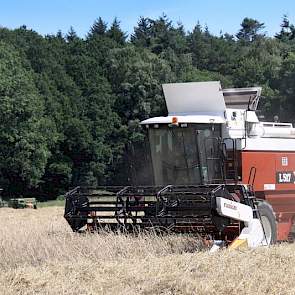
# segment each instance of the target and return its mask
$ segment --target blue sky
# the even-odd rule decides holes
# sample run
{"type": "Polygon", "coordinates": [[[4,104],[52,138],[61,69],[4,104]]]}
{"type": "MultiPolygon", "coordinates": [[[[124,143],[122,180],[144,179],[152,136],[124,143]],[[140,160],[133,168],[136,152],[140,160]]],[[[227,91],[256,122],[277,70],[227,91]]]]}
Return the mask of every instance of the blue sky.
{"type": "Polygon", "coordinates": [[[132,32],[133,28],[136,24],[139,16],[143,16],[156,18],[163,13],[167,14],[169,18],[175,22],[181,21],[187,30],[191,30],[199,19],[201,25],[208,25],[209,29],[212,33],[217,34],[221,31],[235,34],[239,29],[241,21],[245,17],[251,17],[265,23],[265,30],[270,36],[279,31],[282,18],[284,14],[287,14],[292,24],[295,23],[295,0],[276,1],[272,0],[219,0],[189,0],[185,1],[169,0],[125,0],[121,1],[109,0],[105,1],[101,0],[0,0],[0,26],[11,28],[16,28],[24,24],[42,34],[53,34],[60,30],[65,34],[72,25],[76,31],[80,36],[84,37],[87,33],[94,20],[100,16],[109,23],[116,17],[121,21],[122,29],[128,33],[132,32]]]}

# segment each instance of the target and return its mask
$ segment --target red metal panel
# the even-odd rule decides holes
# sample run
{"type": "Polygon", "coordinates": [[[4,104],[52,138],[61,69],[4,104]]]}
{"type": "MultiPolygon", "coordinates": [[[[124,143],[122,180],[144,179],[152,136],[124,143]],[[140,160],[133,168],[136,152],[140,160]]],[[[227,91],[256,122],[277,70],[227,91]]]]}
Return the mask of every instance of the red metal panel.
{"type": "Polygon", "coordinates": [[[295,214],[295,172],[295,153],[289,152],[275,152],[253,151],[242,151],[242,182],[247,184],[251,167],[256,167],[256,176],[254,184],[254,189],[270,203],[275,211],[278,224],[278,240],[287,240],[291,229],[295,214]]]}
{"type": "Polygon", "coordinates": [[[294,181],[287,183],[278,183],[277,178],[277,172],[295,172],[295,152],[292,153],[288,152],[275,152],[253,151],[242,151],[242,182],[247,184],[251,167],[256,167],[256,176],[254,186],[255,191],[259,191],[270,190],[270,191],[277,190],[283,191],[290,190],[295,190],[295,185],[294,181]],[[274,185],[274,189],[270,189],[272,186],[264,186],[268,184],[274,185]],[[285,160],[283,159],[287,159],[287,166],[285,160]]]}
{"type": "Polygon", "coordinates": [[[295,194],[289,191],[280,191],[270,192],[265,191],[265,198],[272,206],[276,214],[276,217],[278,229],[278,233],[277,240],[287,240],[294,220],[295,212],[295,194]]]}
{"type": "Polygon", "coordinates": [[[247,184],[250,172],[252,166],[256,168],[256,176],[254,186],[255,191],[264,191],[264,184],[275,184],[276,180],[275,167],[275,153],[266,152],[244,151],[242,153],[242,182],[247,184]]]}

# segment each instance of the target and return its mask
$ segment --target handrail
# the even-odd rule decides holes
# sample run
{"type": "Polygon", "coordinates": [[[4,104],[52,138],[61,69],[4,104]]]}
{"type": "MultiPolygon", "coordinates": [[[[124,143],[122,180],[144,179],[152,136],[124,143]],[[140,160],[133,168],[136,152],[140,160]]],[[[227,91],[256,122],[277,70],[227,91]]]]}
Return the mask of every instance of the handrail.
{"type": "Polygon", "coordinates": [[[263,127],[271,127],[275,128],[278,127],[276,128],[282,127],[289,128],[293,128],[293,127],[292,123],[286,123],[270,122],[261,122],[259,123],[263,125],[263,127]]]}
{"type": "Polygon", "coordinates": [[[253,186],[255,181],[256,173],[256,169],[257,171],[256,167],[252,166],[250,169],[250,171],[248,179],[248,183],[252,188],[253,186]]]}

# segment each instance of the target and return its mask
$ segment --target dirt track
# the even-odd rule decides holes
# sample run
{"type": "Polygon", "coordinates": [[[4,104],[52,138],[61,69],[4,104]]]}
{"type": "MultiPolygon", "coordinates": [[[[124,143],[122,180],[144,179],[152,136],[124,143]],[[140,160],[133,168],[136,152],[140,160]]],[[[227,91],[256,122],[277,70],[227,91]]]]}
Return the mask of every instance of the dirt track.
{"type": "Polygon", "coordinates": [[[0,294],[236,294],[295,294],[295,244],[280,245],[273,247],[242,251],[222,251],[218,253],[210,254],[205,251],[193,252],[198,243],[193,238],[176,236],[160,237],[143,235],[137,238],[129,236],[109,234],[103,235],[78,235],[72,233],[62,217],[62,208],[44,208],[36,210],[17,210],[2,208],[0,214],[0,294]]]}

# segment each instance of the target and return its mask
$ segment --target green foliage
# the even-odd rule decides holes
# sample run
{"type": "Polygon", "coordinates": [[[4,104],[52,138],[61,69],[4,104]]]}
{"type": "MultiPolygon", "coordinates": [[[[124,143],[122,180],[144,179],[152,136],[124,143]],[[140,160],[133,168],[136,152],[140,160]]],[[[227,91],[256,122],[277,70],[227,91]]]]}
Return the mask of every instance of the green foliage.
{"type": "Polygon", "coordinates": [[[250,18],[244,18],[243,23],[242,21],[241,26],[242,27],[240,30],[236,35],[239,40],[246,42],[252,42],[258,39],[258,38],[262,38],[266,35],[264,34],[259,34],[259,30],[260,31],[265,27],[264,24],[254,19],[250,18]]]}
{"type": "Polygon", "coordinates": [[[92,26],[88,35],[88,38],[91,38],[95,36],[102,36],[106,34],[107,28],[107,23],[103,21],[101,17],[99,17],[94,23],[92,26]]]}
{"type": "Polygon", "coordinates": [[[111,25],[109,29],[106,33],[106,36],[115,41],[119,44],[117,45],[124,45],[126,38],[126,34],[121,30],[120,25],[120,20],[119,22],[117,18],[115,18],[111,25]]]}
{"type": "Polygon", "coordinates": [[[23,66],[19,55],[14,48],[3,43],[0,43],[0,115],[1,119],[0,130],[0,172],[2,185],[6,185],[11,193],[14,191],[18,192],[26,187],[35,187],[39,184],[44,173],[47,162],[50,156],[50,146],[54,144],[56,140],[55,129],[50,119],[46,115],[44,109],[44,101],[38,93],[33,81],[33,74],[23,66]]]}
{"type": "Polygon", "coordinates": [[[289,41],[294,40],[295,36],[295,27],[292,23],[291,25],[290,22],[287,16],[285,14],[284,16],[281,25],[281,31],[275,35],[276,38],[284,42],[288,42],[289,41]]]}
{"type": "Polygon", "coordinates": [[[91,27],[85,39],[78,36],[72,27],[64,36],[60,31],[55,35],[42,36],[24,26],[14,30],[0,27],[0,184],[7,194],[36,196],[40,199],[52,198],[63,194],[70,187],[81,185],[126,184],[130,179],[129,160],[133,158],[130,147],[135,144],[137,159],[146,156],[143,147],[143,132],[138,122],[148,117],[166,114],[166,109],[161,87],[161,83],[220,80],[224,87],[243,87],[259,85],[264,87],[262,106],[266,119],[272,119],[273,115],[279,115],[281,120],[288,120],[295,116],[295,59],[294,26],[285,15],[279,33],[272,39],[263,34],[264,24],[250,18],[245,18],[236,36],[221,33],[217,36],[211,34],[208,28],[197,23],[191,32],[187,32],[181,23],[175,25],[165,14],[156,19],[141,17],[129,39],[116,18],[109,26],[99,17],[91,27]]]}
{"type": "Polygon", "coordinates": [[[160,58],[156,55],[145,49],[137,48],[131,45],[124,48],[117,48],[110,51],[109,58],[106,65],[108,69],[108,79],[117,98],[115,106],[117,111],[124,123],[128,124],[128,120],[143,119],[155,115],[159,115],[165,111],[165,107],[161,89],[161,83],[170,82],[174,80],[174,76],[169,65],[165,60],[160,58]]]}

